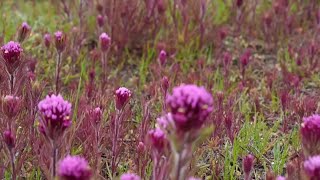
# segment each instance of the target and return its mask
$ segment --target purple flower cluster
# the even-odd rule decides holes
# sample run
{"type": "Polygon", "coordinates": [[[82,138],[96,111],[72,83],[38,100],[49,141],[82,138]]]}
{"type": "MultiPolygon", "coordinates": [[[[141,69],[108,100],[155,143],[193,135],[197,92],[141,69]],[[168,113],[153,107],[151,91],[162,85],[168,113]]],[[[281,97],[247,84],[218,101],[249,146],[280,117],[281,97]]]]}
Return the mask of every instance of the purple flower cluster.
{"type": "Polygon", "coordinates": [[[11,41],[1,47],[0,50],[1,50],[1,54],[3,58],[6,65],[7,69],[9,73],[13,73],[16,69],[17,68],[20,61],[20,56],[23,51],[23,50],[18,42],[11,41]]]}
{"type": "Polygon", "coordinates": [[[87,161],[83,158],[78,156],[67,156],[62,160],[60,161],[58,169],[58,175],[61,179],[66,180],[90,180],[92,173],[87,161]]]}
{"type": "Polygon", "coordinates": [[[306,174],[310,179],[311,180],[319,180],[320,178],[320,156],[314,156],[312,157],[311,157],[304,162],[304,169],[306,173],[306,174]]]}
{"type": "Polygon", "coordinates": [[[306,156],[311,156],[315,155],[320,154],[320,115],[316,115],[318,114],[303,118],[303,122],[301,126],[300,132],[302,140],[302,145],[306,156]]]}
{"type": "Polygon", "coordinates": [[[41,114],[40,123],[40,131],[45,135],[51,139],[54,140],[63,133],[66,128],[70,127],[72,122],[69,118],[69,116],[71,112],[71,104],[67,101],[64,100],[61,95],[47,95],[45,99],[39,102],[38,107],[39,110],[41,114]]]}
{"type": "Polygon", "coordinates": [[[210,93],[207,92],[204,87],[199,87],[195,85],[181,85],[174,88],[172,94],[172,95],[167,96],[166,102],[171,111],[173,119],[177,129],[183,131],[188,131],[192,129],[197,129],[202,126],[213,109],[213,99],[210,93]]]}
{"type": "Polygon", "coordinates": [[[132,94],[130,90],[124,87],[122,87],[118,88],[115,92],[115,97],[116,109],[119,110],[120,110],[125,107],[125,106],[129,101],[132,94]]]}
{"type": "Polygon", "coordinates": [[[141,180],[141,179],[138,175],[131,173],[126,173],[122,175],[121,174],[120,180],[141,180]]]}
{"type": "Polygon", "coordinates": [[[157,152],[162,152],[165,146],[166,142],[166,136],[164,132],[159,128],[154,128],[156,129],[153,129],[148,132],[148,136],[152,147],[157,152]]]}

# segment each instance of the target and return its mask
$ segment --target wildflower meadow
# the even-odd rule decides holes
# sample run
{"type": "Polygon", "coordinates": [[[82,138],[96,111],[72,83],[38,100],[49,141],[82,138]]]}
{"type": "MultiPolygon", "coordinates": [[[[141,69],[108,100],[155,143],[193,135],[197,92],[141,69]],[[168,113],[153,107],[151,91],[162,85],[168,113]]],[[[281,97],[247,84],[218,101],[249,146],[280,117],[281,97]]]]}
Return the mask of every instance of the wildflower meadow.
{"type": "Polygon", "coordinates": [[[0,0],[0,179],[9,180],[210,180],[320,180],[320,0],[0,0]]]}

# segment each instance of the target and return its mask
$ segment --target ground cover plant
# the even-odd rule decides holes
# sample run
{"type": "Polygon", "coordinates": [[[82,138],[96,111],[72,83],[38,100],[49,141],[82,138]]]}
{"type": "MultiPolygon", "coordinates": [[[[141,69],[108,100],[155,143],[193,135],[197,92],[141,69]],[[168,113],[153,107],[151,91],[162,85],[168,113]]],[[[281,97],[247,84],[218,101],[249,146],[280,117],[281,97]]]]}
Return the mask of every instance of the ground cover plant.
{"type": "Polygon", "coordinates": [[[109,179],[132,180],[148,179],[157,180],[170,180],[219,179],[320,180],[320,65],[319,61],[320,5],[319,0],[98,0],[1,0],[0,8],[0,179],[47,179],[78,180],[109,179]]]}

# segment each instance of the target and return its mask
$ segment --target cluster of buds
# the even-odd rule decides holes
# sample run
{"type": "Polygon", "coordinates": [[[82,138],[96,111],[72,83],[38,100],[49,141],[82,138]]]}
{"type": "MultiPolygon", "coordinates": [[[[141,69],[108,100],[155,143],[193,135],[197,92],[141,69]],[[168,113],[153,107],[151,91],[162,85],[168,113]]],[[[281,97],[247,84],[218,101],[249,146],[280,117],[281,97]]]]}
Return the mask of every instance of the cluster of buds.
{"type": "Polygon", "coordinates": [[[67,101],[63,99],[61,95],[56,95],[52,94],[54,95],[47,95],[45,99],[39,102],[38,107],[38,108],[40,112],[40,123],[39,128],[40,132],[44,134],[49,139],[54,141],[58,139],[68,127],[70,127],[72,122],[69,117],[71,112],[71,104],[67,101]]]}
{"type": "Polygon", "coordinates": [[[66,157],[60,161],[58,169],[58,175],[61,180],[90,180],[92,173],[87,161],[83,158],[78,156],[68,156],[66,157]]]}

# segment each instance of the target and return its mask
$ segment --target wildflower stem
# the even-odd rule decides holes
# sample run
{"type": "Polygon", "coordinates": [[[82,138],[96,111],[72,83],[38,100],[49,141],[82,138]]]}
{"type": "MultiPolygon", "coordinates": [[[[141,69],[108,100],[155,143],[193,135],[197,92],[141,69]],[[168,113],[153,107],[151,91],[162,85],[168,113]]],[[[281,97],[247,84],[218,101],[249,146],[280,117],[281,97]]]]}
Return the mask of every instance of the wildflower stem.
{"type": "Polygon", "coordinates": [[[9,150],[10,154],[10,158],[12,171],[12,180],[16,180],[16,174],[15,170],[14,155],[13,148],[10,148],[9,150]]]}
{"type": "Polygon", "coordinates": [[[52,142],[52,177],[54,178],[56,175],[56,164],[57,150],[55,142],[52,142]]]}
{"type": "Polygon", "coordinates": [[[14,84],[15,76],[14,78],[14,73],[10,73],[9,75],[10,87],[10,94],[13,95],[14,84]]]}
{"type": "Polygon", "coordinates": [[[56,87],[55,91],[57,95],[59,92],[59,80],[60,76],[59,78],[60,72],[61,57],[61,52],[58,52],[57,60],[56,65],[56,72],[55,85],[56,86],[55,89],[56,87]]]}

